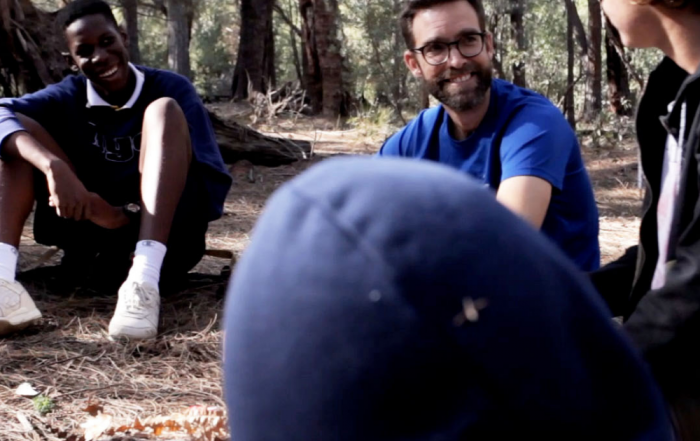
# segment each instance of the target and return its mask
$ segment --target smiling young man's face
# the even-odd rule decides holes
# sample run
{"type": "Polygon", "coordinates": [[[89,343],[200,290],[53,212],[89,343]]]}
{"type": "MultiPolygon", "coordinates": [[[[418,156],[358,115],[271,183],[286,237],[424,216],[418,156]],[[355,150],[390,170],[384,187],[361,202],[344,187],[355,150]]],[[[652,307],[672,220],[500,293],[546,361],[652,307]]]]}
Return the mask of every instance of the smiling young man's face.
{"type": "Polygon", "coordinates": [[[72,23],[65,29],[65,35],[72,58],[83,73],[93,84],[98,92],[107,96],[124,91],[128,87],[130,73],[126,34],[113,23],[101,14],[86,15],[72,23]]]}
{"type": "MultiPolygon", "coordinates": [[[[446,106],[457,111],[471,110],[483,102],[491,86],[492,72],[493,41],[491,34],[486,34],[483,49],[478,55],[468,58],[462,56],[453,45],[450,50],[450,56],[446,62],[437,66],[429,64],[423,55],[410,50],[406,52],[404,58],[407,65],[415,77],[422,79],[428,91],[446,106]]],[[[429,43],[436,42],[448,43],[456,40],[465,34],[482,32],[477,13],[473,6],[468,1],[453,1],[422,10],[415,15],[412,25],[412,31],[415,43],[414,47],[420,48],[429,43]]]]}

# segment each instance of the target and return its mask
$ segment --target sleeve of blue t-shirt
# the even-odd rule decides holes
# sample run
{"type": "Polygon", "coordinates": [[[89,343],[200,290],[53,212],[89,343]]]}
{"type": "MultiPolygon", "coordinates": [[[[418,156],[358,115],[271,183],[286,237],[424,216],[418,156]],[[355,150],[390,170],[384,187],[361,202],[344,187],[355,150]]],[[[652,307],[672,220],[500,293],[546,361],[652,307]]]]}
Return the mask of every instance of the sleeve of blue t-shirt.
{"type": "Polygon", "coordinates": [[[433,137],[442,122],[444,115],[444,111],[441,105],[423,111],[402,129],[386,140],[376,156],[424,158],[428,153],[428,149],[433,141],[433,137]]]}
{"type": "Polygon", "coordinates": [[[402,156],[401,151],[401,139],[404,132],[403,130],[397,133],[396,133],[386,140],[376,155],[377,157],[386,156],[402,156]]]}
{"type": "Polygon", "coordinates": [[[562,190],[568,161],[571,153],[572,146],[578,145],[573,131],[559,110],[552,106],[529,106],[522,109],[514,116],[507,128],[501,143],[500,155],[502,166],[501,182],[516,176],[534,176],[549,182],[556,190],[562,190]]]}
{"type": "Polygon", "coordinates": [[[16,117],[15,112],[25,115],[35,120],[45,127],[62,119],[63,115],[70,113],[70,109],[66,106],[66,101],[73,97],[70,91],[72,85],[70,80],[65,80],[60,83],[51,85],[37,92],[18,98],[10,98],[0,99],[0,159],[3,155],[3,147],[7,138],[14,133],[25,129],[16,117]]]}

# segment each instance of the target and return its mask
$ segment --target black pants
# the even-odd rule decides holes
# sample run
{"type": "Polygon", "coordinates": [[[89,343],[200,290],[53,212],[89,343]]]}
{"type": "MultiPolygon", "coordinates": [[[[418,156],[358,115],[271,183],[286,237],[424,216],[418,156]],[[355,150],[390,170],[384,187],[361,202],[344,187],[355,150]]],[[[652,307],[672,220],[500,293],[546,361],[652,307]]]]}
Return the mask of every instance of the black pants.
{"type": "MultiPolygon", "coordinates": [[[[122,228],[110,230],[100,227],[88,221],[75,221],[59,217],[54,208],[48,205],[48,191],[44,175],[37,172],[35,182],[35,197],[37,201],[34,222],[34,231],[35,239],[38,243],[51,246],[56,246],[66,252],[63,263],[77,278],[84,277],[96,279],[108,286],[121,284],[126,277],[131,264],[131,257],[138,239],[139,221],[133,222],[122,228]]],[[[205,238],[208,227],[207,210],[202,205],[205,198],[201,172],[193,165],[174,217],[167,245],[168,249],[163,264],[161,275],[161,286],[181,280],[201,259],[206,249],[205,238]]],[[[130,186],[124,200],[131,202],[140,202],[139,176],[134,178],[135,185],[130,186]]]]}

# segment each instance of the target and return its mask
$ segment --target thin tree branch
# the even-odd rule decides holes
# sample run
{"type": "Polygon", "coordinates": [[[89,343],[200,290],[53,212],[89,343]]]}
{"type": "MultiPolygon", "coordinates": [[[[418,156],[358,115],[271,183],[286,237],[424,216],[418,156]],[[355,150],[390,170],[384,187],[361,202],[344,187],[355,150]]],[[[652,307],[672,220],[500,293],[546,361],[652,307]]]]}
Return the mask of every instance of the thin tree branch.
{"type": "Polygon", "coordinates": [[[297,35],[301,38],[302,36],[302,32],[300,28],[296,26],[293,22],[279,5],[280,4],[276,3],[273,6],[274,11],[278,13],[279,15],[297,35]]]}
{"type": "Polygon", "coordinates": [[[572,17],[572,22],[575,32],[581,51],[582,55],[588,56],[588,47],[589,45],[585,29],[582,22],[576,6],[573,0],[565,0],[567,9],[569,9],[572,17]]]}

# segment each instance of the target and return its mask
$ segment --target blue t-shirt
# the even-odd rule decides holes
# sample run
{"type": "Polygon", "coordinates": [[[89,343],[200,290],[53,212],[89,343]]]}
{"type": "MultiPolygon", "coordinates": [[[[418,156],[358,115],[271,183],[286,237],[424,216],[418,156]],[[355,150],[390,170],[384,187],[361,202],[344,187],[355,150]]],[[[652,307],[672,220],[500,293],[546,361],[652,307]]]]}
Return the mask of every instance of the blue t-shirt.
{"type": "Polygon", "coordinates": [[[70,76],[35,93],[18,98],[0,100],[0,158],[5,139],[13,133],[24,129],[15,116],[14,111],[25,115],[40,123],[58,143],[74,165],[79,178],[88,190],[99,194],[114,205],[126,203],[124,194],[133,187],[134,179],[139,173],[138,166],[143,118],[147,107],[158,99],[166,97],[174,99],[182,109],[188,123],[194,163],[203,169],[200,173],[206,195],[207,219],[212,220],[222,216],[224,200],[231,185],[231,177],[225,167],[208,114],[190,81],[182,76],[168,71],[136,66],[144,75],[143,89],[132,107],[119,109],[103,106],[88,106],[87,79],[82,75],[70,76]]]}
{"type": "Polygon", "coordinates": [[[560,111],[545,97],[502,80],[495,79],[492,84],[490,104],[485,118],[471,136],[462,141],[455,140],[449,133],[449,116],[442,106],[425,110],[404,128],[386,141],[379,152],[379,156],[399,156],[436,161],[459,169],[479,180],[492,189],[497,189],[502,181],[515,176],[534,176],[545,180],[553,186],[552,198],[541,230],[556,243],[586,272],[599,268],[600,256],[598,237],[598,213],[590,181],[582,160],[577,138],[560,111]]]}

